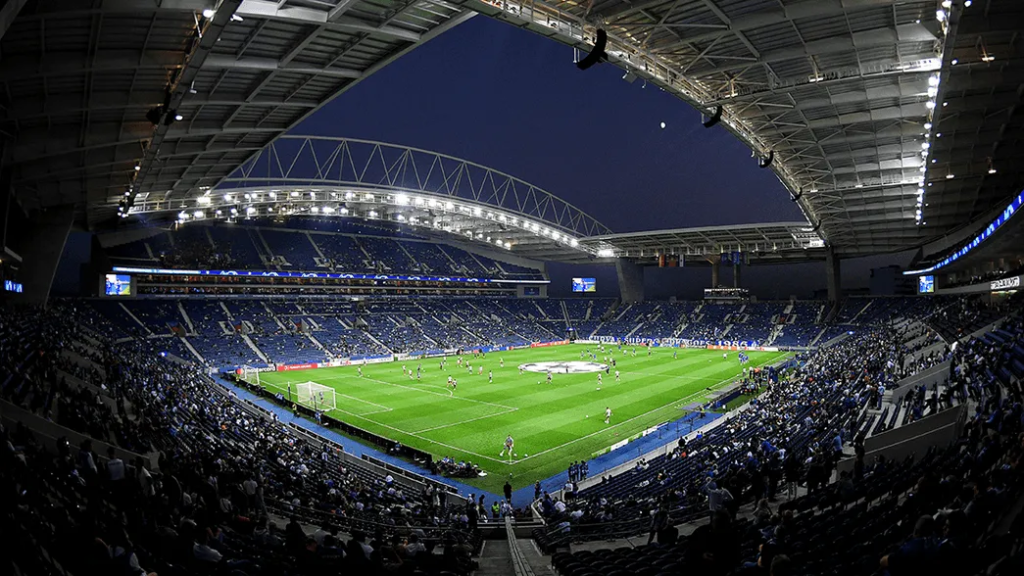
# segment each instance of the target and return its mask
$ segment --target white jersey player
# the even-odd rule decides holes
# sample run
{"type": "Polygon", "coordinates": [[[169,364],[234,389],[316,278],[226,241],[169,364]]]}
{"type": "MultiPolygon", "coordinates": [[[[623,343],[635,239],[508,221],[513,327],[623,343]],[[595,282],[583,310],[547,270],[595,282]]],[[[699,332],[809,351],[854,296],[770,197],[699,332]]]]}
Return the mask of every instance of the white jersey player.
{"type": "Polygon", "coordinates": [[[605,421],[604,419],[605,424],[610,424],[610,421],[612,414],[610,407],[606,407],[605,414],[605,421]]]}
{"type": "Polygon", "coordinates": [[[615,372],[615,381],[620,381],[620,372],[621,371],[617,370],[615,372]]]}
{"type": "Polygon", "coordinates": [[[493,374],[491,370],[489,370],[488,373],[488,379],[489,383],[493,383],[493,374]]]}
{"type": "Polygon", "coordinates": [[[359,377],[363,377],[363,373],[361,365],[357,367],[358,375],[359,377]]]}

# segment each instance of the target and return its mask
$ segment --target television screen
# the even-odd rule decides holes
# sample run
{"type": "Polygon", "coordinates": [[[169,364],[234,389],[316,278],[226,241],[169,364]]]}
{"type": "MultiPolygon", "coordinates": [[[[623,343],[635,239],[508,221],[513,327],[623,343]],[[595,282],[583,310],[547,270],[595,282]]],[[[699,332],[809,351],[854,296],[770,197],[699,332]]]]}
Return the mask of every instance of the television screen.
{"type": "Polygon", "coordinates": [[[572,292],[596,292],[596,278],[572,278],[572,292]]]}
{"type": "Polygon", "coordinates": [[[105,274],[105,295],[110,296],[131,296],[131,276],[118,274],[105,274]]]}
{"type": "Polygon", "coordinates": [[[925,276],[919,276],[919,293],[923,294],[926,293],[933,293],[935,289],[935,283],[934,276],[930,275],[925,276]]]}

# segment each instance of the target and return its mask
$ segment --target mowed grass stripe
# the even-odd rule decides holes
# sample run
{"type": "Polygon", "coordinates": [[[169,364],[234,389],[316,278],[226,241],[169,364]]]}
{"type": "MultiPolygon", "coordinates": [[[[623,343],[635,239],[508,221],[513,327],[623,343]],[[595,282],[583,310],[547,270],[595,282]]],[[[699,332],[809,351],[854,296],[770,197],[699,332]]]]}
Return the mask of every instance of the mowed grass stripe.
{"type": "MultiPolygon", "coordinates": [[[[716,387],[742,374],[734,351],[724,361],[720,352],[696,349],[678,349],[678,358],[672,359],[672,349],[656,349],[649,358],[641,348],[635,358],[610,347],[608,353],[597,353],[599,364],[609,355],[617,360],[598,392],[596,374],[554,374],[554,384],[546,385],[544,373],[518,373],[519,364],[552,361],[580,361],[579,354],[586,344],[492,353],[485,358],[467,358],[474,368],[472,375],[457,366],[455,357],[448,357],[447,371],[438,370],[439,359],[422,360],[422,380],[409,379],[402,372],[402,362],[364,366],[362,379],[354,366],[289,373],[269,373],[261,376],[265,384],[313,381],[336,388],[340,413],[333,415],[354,425],[435,454],[476,461],[491,475],[471,482],[483,488],[497,491],[511,472],[515,475],[517,485],[559,473],[569,461],[587,458],[599,450],[650,427],[686,414],[679,407],[701,400],[709,387],[716,387]],[[510,433],[516,438],[519,459],[510,465],[497,457],[504,437],[510,433]],[[459,380],[458,390],[452,395],[446,387],[448,374],[459,380]],[[614,414],[611,427],[603,424],[605,406],[611,406],[614,414]],[[622,372],[622,382],[613,381],[616,368],[622,372]],[[486,380],[489,369],[494,375],[494,383],[486,380]],[[363,402],[346,404],[348,396],[363,402]],[[477,375],[477,366],[484,366],[484,374],[477,375]]],[[[786,354],[751,352],[752,366],[775,362],[786,354]]],[[[414,370],[419,362],[406,361],[405,366],[414,370]]]]}

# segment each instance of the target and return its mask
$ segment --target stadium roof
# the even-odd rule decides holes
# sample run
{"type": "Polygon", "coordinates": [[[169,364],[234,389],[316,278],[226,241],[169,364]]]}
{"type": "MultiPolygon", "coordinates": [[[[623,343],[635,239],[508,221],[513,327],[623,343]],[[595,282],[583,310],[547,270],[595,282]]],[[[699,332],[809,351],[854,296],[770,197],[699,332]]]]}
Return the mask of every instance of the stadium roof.
{"type": "Polygon", "coordinates": [[[201,187],[214,186],[256,152],[335,96],[422,43],[474,15],[453,3],[410,0],[265,1],[257,0],[18,0],[5,5],[18,15],[2,37],[0,75],[5,100],[3,126],[15,143],[9,151],[17,196],[28,208],[74,203],[87,208],[90,223],[115,217],[115,206],[132,184],[135,192],[171,191],[181,196],[198,195],[201,187]],[[146,118],[149,111],[162,106],[158,117],[146,118]]]}
{"type": "Polygon", "coordinates": [[[13,0],[3,7],[0,72],[3,128],[9,139],[5,154],[19,201],[31,208],[72,203],[86,208],[90,226],[112,217],[126,191],[193,199],[224,180],[250,157],[335,96],[413,48],[480,12],[589,52],[599,27],[608,32],[608,60],[625,70],[624,80],[652,83],[680,97],[712,118],[721,109],[721,125],[739,137],[787,186],[811,223],[841,255],[869,254],[917,246],[947,234],[1018,192],[1022,185],[1021,109],[1023,2],[1013,0],[873,0],[533,0],[529,2],[457,0],[13,0]]]}
{"type": "Polygon", "coordinates": [[[721,124],[749,145],[764,164],[769,164],[828,242],[843,254],[875,253],[917,246],[952,230],[1017,193],[1022,185],[1021,110],[1018,105],[1022,75],[1020,32],[1024,27],[1024,1],[1008,0],[932,0],[587,0],[486,3],[481,11],[589,52],[598,27],[608,32],[607,58],[625,71],[624,80],[650,82],[680,97],[711,117],[721,108],[721,124]],[[998,173],[989,175],[989,158],[998,173]],[[916,213],[921,190],[921,217],[916,213]]]}
{"type": "Polygon", "coordinates": [[[748,255],[751,263],[760,263],[824,258],[824,243],[811,227],[801,222],[793,223],[759,224],[705,227],[616,234],[588,238],[582,243],[594,248],[596,253],[653,262],[661,255],[677,256],[692,262],[716,261],[722,253],[742,252],[748,255]]]}

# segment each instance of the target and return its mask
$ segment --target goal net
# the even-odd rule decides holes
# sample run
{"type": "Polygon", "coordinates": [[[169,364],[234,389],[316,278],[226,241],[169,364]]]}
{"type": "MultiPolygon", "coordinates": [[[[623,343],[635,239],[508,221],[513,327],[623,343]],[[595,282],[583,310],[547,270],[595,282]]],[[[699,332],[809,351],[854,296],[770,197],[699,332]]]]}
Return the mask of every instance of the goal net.
{"type": "Polygon", "coordinates": [[[304,382],[296,385],[296,390],[297,402],[304,405],[320,411],[326,411],[336,409],[336,398],[334,389],[330,387],[313,382],[304,382]]]}
{"type": "Polygon", "coordinates": [[[259,369],[249,366],[243,366],[241,369],[241,379],[245,382],[257,385],[260,385],[260,374],[259,369]]]}

